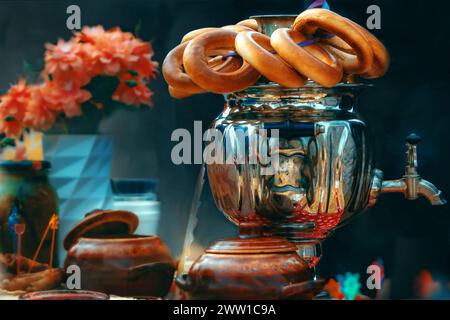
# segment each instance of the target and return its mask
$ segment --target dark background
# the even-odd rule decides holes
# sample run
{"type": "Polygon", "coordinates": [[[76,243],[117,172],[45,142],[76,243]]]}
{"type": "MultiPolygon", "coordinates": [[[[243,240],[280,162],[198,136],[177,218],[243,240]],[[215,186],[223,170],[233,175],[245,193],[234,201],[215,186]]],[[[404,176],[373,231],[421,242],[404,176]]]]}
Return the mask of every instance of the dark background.
{"type": "MultiPolygon", "coordinates": [[[[373,32],[386,44],[393,60],[387,76],[374,81],[376,86],[364,93],[360,100],[360,114],[368,122],[375,146],[377,167],[383,170],[387,179],[399,178],[404,172],[404,137],[414,131],[424,139],[418,148],[419,173],[441,189],[446,197],[450,199],[450,66],[448,1],[387,0],[383,1],[349,0],[330,0],[331,9],[361,24],[365,24],[367,5],[378,4],[382,11],[382,28],[373,32]]],[[[228,25],[255,14],[299,13],[311,2],[296,0],[237,1],[231,0],[177,1],[165,0],[123,1],[0,1],[0,91],[5,92],[11,83],[16,82],[23,69],[23,61],[39,63],[43,55],[45,42],[55,42],[59,38],[69,39],[70,31],[66,29],[66,7],[72,3],[81,6],[83,25],[119,26],[130,32],[141,21],[140,37],[153,43],[156,60],[162,62],[168,51],[176,45],[186,32],[200,27],[228,25]]],[[[450,206],[432,207],[424,199],[408,202],[400,195],[387,195],[382,197],[375,207],[335,234],[324,246],[325,253],[318,271],[325,279],[348,271],[361,273],[364,279],[365,268],[377,258],[383,259],[387,278],[391,279],[391,298],[408,298],[414,295],[413,286],[415,277],[423,268],[431,271],[434,277],[446,285],[450,280],[450,206]]],[[[113,177],[148,177],[160,179],[159,192],[162,205],[161,235],[177,256],[181,253],[198,167],[193,165],[174,166],[170,158],[171,147],[170,136],[175,128],[192,129],[194,120],[202,120],[205,128],[222,109],[222,96],[206,94],[179,101],[170,98],[161,75],[150,85],[155,92],[153,109],[118,110],[101,122],[98,132],[113,134],[114,141],[113,177]]],[[[213,233],[224,226],[234,229],[214,207],[211,197],[207,194],[205,204],[220,223],[210,225],[209,229],[213,233]]]]}

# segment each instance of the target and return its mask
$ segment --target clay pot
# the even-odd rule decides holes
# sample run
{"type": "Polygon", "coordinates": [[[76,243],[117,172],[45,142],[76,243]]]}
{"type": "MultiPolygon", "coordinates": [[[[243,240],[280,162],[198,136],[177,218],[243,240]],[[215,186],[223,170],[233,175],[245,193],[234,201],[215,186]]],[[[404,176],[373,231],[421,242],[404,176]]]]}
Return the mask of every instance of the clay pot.
{"type": "Polygon", "coordinates": [[[296,246],[281,238],[267,237],[257,238],[236,238],[218,241],[206,250],[204,254],[194,263],[187,274],[182,274],[177,277],[176,283],[187,295],[187,299],[231,299],[235,300],[272,299],[311,299],[322,289],[323,283],[319,281],[312,281],[312,271],[307,264],[296,252],[296,246]]]}
{"type": "Polygon", "coordinates": [[[168,292],[172,281],[175,268],[174,263],[168,248],[158,236],[142,236],[130,234],[136,229],[138,223],[137,216],[130,212],[124,211],[98,211],[88,216],[67,235],[64,244],[68,251],[65,263],[66,268],[71,265],[77,265],[81,270],[81,289],[97,291],[123,296],[143,296],[164,297],[168,292]]]}

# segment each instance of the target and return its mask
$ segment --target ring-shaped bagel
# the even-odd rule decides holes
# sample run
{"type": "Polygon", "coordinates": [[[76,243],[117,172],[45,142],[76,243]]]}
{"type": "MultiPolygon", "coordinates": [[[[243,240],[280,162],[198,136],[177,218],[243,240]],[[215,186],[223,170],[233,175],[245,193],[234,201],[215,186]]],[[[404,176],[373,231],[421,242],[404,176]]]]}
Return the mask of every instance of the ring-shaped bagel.
{"type": "Polygon", "coordinates": [[[257,30],[259,29],[257,21],[254,19],[245,19],[247,20],[243,20],[237,23],[236,25],[244,26],[249,28],[255,31],[259,31],[257,30]]]}
{"type": "Polygon", "coordinates": [[[194,30],[191,31],[184,35],[184,36],[181,41],[181,43],[184,43],[189,41],[202,34],[206,32],[218,30],[220,28],[212,27],[208,27],[206,28],[202,28],[194,30]]]}
{"type": "Polygon", "coordinates": [[[322,38],[320,42],[328,46],[330,46],[343,52],[354,55],[354,50],[344,41],[340,38],[336,36],[332,36],[334,37],[330,37],[322,38]]]}
{"type": "Polygon", "coordinates": [[[192,81],[190,77],[184,72],[183,67],[183,55],[187,46],[191,42],[186,42],[179,45],[170,51],[167,55],[164,61],[162,66],[162,70],[163,76],[166,81],[168,85],[180,91],[182,91],[186,94],[192,94],[201,93],[205,91],[205,90],[192,81]]]}
{"type": "MultiPolygon", "coordinates": [[[[349,24],[350,23],[362,33],[363,33],[370,45],[373,51],[374,57],[372,65],[369,70],[362,74],[359,75],[366,78],[375,78],[383,76],[387,72],[390,63],[390,59],[388,51],[384,45],[369,31],[360,25],[348,19],[349,24]]],[[[356,59],[354,50],[340,38],[335,36],[331,38],[326,38],[321,40],[325,45],[326,49],[336,55],[340,60],[351,59],[356,59]]]]}
{"type": "Polygon", "coordinates": [[[244,60],[241,67],[236,71],[224,73],[218,72],[209,67],[207,59],[210,51],[220,49],[235,50],[235,39],[238,33],[224,29],[205,33],[197,37],[190,41],[185,50],[183,56],[183,62],[186,72],[195,84],[207,90],[216,93],[227,93],[244,90],[255,83],[259,79],[260,73],[244,60]]]}
{"type": "Polygon", "coordinates": [[[238,33],[235,43],[237,53],[246,61],[268,79],[281,85],[286,87],[295,88],[301,87],[306,83],[307,79],[290,66],[277,55],[271,52],[273,49],[270,43],[270,38],[264,34],[253,31],[238,33]]]}
{"type": "MultiPolygon", "coordinates": [[[[202,93],[207,91],[194,83],[184,71],[183,62],[183,54],[188,43],[188,42],[181,44],[172,50],[165,58],[162,69],[164,78],[172,90],[169,90],[170,94],[175,98],[187,97],[193,94],[202,93]]],[[[222,73],[232,72],[239,69],[242,64],[242,58],[235,56],[230,56],[225,58],[221,56],[217,56],[212,58],[208,59],[208,63],[209,67],[218,72],[224,72],[222,73]]],[[[219,50],[219,53],[224,54],[227,50],[219,50]]]]}
{"type": "Polygon", "coordinates": [[[193,94],[185,92],[174,87],[169,85],[168,88],[168,89],[170,96],[176,99],[183,99],[192,96],[193,94]]]}
{"type": "Polygon", "coordinates": [[[220,28],[236,32],[238,33],[248,31],[252,31],[254,30],[250,28],[242,25],[227,25],[220,28]]]}
{"type": "Polygon", "coordinates": [[[374,59],[371,68],[361,75],[366,78],[377,78],[383,76],[387,71],[389,67],[390,63],[390,58],[389,53],[385,46],[370,32],[365,28],[354,22],[348,19],[347,20],[356,28],[362,33],[363,33],[371,47],[373,51],[374,59]]]}
{"type": "Polygon", "coordinates": [[[335,13],[325,9],[310,9],[301,13],[295,20],[292,28],[295,30],[311,36],[315,34],[318,29],[326,31],[328,33],[338,36],[350,46],[354,51],[356,58],[355,60],[344,60],[343,62],[344,72],[351,74],[358,74],[366,72],[371,68],[373,61],[373,51],[364,34],[356,28],[345,18],[335,13]]]}
{"type": "Polygon", "coordinates": [[[306,40],[304,35],[291,29],[281,28],[274,31],[271,37],[271,44],[283,60],[284,60],[300,73],[321,85],[326,87],[330,87],[334,86],[341,81],[343,74],[343,69],[341,64],[335,57],[325,50],[314,44],[302,47],[298,44],[306,40]]]}
{"type": "Polygon", "coordinates": [[[251,31],[252,29],[244,25],[228,25],[220,28],[214,27],[209,27],[197,29],[189,32],[182,38],[181,43],[187,42],[204,33],[212,31],[220,30],[221,28],[229,30],[236,32],[251,31]]]}

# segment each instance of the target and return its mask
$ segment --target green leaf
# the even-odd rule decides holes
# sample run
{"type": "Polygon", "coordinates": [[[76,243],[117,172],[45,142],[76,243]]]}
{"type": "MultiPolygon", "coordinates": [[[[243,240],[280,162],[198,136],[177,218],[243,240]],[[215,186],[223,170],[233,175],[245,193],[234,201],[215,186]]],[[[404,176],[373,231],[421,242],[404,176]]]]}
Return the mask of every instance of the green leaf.
{"type": "Polygon", "coordinates": [[[134,29],[134,33],[136,37],[140,37],[139,36],[142,26],[142,21],[139,17],[138,23],[136,25],[134,29]]]}
{"type": "Polygon", "coordinates": [[[129,70],[128,73],[133,76],[138,76],[139,74],[137,71],[133,70],[129,70]]]}
{"type": "Polygon", "coordinates": [[[14,116],[10,115],[6,116],[4,119],[4,121],[9,122],[13,121],[15,119],[14,116]]]}
{"type": "Polygon", "coordinates": [[[10,138],[3,138],[1,142],[2,146],[4,147],[8,146],[12,146],[14,147],[16,145],[14,139],[10,138]]]}
{"type": "Polygon", "coordinates": [[[26,76],[30,76],[34,74],[36,72],[33,68],[32,64],[26,61],[24,61],[23,64],[23,70],[26,76]]]}
{"type": "Polygon", "coordinates": [[[137,81],[133,80],[127,80],[129,81],[125,81],[125,83],[128,87],[133,88],[131,87],[136,87],[137,85],[137,81]]]}
{"type": "Polygon", "coordinates": [[[92,100],[102,103],[106,105],[110,102],[113,94],[117,88],[119,84],[119,79],[116,77],[100,76],[96,76],[98,77],[93,78],[89,84],[84,87],[92,94],[92,100]]]}

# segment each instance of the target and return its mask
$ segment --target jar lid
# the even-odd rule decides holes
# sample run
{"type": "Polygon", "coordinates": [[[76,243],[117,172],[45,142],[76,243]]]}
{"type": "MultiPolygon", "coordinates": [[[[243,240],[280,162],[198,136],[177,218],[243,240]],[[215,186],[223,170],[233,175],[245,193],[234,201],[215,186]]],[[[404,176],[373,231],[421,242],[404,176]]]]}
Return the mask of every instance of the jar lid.
{"type": "Polygon", "coordinates": [[[217,241],[206,250],[207,253],[220,254],[249,254],[272,253],[281,253],[296,252],[297,248],[295,245],[283,238],[277,237],[256,237],[252,238],[231,238],[217,241]]]}
{"type": "Polygon", "coordinates": [[[84,219],[75,226],[67,235],[64,240],[64,248],[68,250],[77,242],[79,238],[86,237],[91,237],[116,236],[132,234],[136,230],[139,223],[139,218],[133,212],[118,210],[96,210],[86,214],[84,219]]]}

